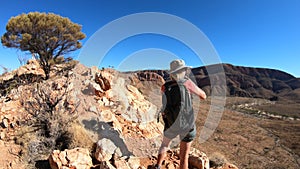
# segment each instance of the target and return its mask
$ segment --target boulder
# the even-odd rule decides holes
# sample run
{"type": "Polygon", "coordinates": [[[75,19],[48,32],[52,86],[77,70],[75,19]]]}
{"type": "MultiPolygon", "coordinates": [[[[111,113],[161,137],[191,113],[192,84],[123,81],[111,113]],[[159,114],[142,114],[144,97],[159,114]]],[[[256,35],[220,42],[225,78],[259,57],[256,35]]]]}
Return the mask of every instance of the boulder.
{"type": "Polygon", "coordinates": [[[98,165],[96,166],[99,166],[100,169],[116,169],[116,167],[114,167],[109,161],[106,161],[102,162],[98,165]]]}
{"type": "Polygon", "coordinates": [[[190,165],[198,169],[208,169],[210,168],[209,164],[209,160],[206,154],[194,148],[191,148],[191,150],[189,156],[189,165],[190,165]]]}
{"type": "Polygon", "coordinates": [[[95,95],[101,97],[105,95],[105,92],[111,89],[111,84],[109,79],[111,79],[112,78],[110,74],[105,72],[105,71],[98,72],[98,69],[94,68],[92,68],[90,73],[92,74],[92,81],[88,81],[84,83],[88,83],[89,87],[89,88],[93,90],[95,95]]]}
{"type": "Polygon", "coordinates": [[[89,87],[88,88],[92,90],[90,91],[93,91],[96,96],[102,97],[104,95],[104,91],[102,89],[99,84],[95,83],[96,82],[89,81],[89,87]]]}
{"type": "Polygon", "coordinates": [[[25,74],[29,71],[28,70],[25,66],[20,67],[17,71],[17,75],[20,76],[23,74],[25,74]]]}
{"type": "Polygon", "coordinates": [[[98,113],[98,110],[96,106],[92,105],[89,109],[89,111],[94,113],[98,113]]]}
{"type": "MultiPolygon", "coordinates": [[[[193,148],[192,147],[189,154],[189,158],[188,160],[189,166],[190,166],[196,169],[210,169],[209,163],[209,159],[206,154],[202,152],[197,149],[193,148]]],[[[180,149],[178,148],[174,150],[173,150],[175,154],[178,158],[179,160],[179,155],[180,149]]],[[[172,152],[168,152],[171,154],[172,154],[172,152]]]]}
{"type": "Polygon", "coordinates": [[[130,157],[127,159],[122,158],[116,159],[114,161],[114,167],[115,165],[117,169],[136,169],[140,168],[140,162],[139,158],[135,157],[130,157]]]}
{"type": "Polygon", "coordinates": [[[112,157],[115,152],[116,152],[117,148],[117,146],[109,139],[104,138],[100,140],[97,143],[96,151],[95,153],[95,157],[98,161],[102,162],[105,161],[109,161],[112,157]]]}
{"type": "Polygon", "coordinates": [[[111,87],[111,85],[109,81],[105,76],[100,73],[99,73],[97,74],[96,74],[95,78],[95,82],[100,85],[101,88],[105,91],[109,90],[111,87]]]}
{"type": "Polygon", "coordinates": [[[96,73],[97,74],[99,70],[98,67],[94,66],[93,66],[89,69],[89,73],[88,71],[89,75],[91,75],[91,77],[94,81],[95,77],[96,73]]]}
{"type": "Polygon", "coordinates": [[[93,166],[92,162],[92,158],[90,157],[88,149],[82,148],[74,148],[76,149],[66,150],[64,151],[54,150],[51,154],[49,158],[49,162],[51,167],[51,169],[89,169],[93,166]]]}

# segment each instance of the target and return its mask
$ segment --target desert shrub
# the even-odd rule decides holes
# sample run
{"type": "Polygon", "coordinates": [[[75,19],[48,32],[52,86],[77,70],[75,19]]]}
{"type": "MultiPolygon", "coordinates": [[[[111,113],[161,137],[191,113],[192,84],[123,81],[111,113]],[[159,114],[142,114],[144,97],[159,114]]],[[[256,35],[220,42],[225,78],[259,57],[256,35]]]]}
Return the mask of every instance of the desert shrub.
{"type": "Polygon", "coordinates": [[[29,163],[33,163],[38,160],[43,160],[48,157],[51,152],[55,149],[63,150],[65,148],[69,148],[65,145],[71,145],[71,137],[65,137],[68,136],[68,129],[69,125],[76,121],[77,117],[76,110],[79,104],[74,102],[73,98],[71,96],[72,90],[68,88],[70,87],[69,77],[60,77],[60,79],[52,79],[52,81],[44,81],[36,84],[30,87],[24,92],[22,97],[21,102],[24,108],[31,116],[30,120],[24,122],[25,125],[29,132],[23,131],[23,135],[21,135],[18,142],[23,145],[26,153],[24,157],[29,163]],[[70,107],[71,102],[73,102],[72,106],[70,107]]]}
{"type": "Polygon", "coordinates": [[[215,168],[222,166],[226,163],[227,163],[227,161],[225,157],[220,153],[216,152],[212,154],[209,159],[210,167],[215,168]]]}
{"type": "MultiPolygon", "coordinates": [[[[20,145],[24,148],[21,150],[20,155],[24,160],[24,161],[28,161],[27,168],[34,168],[36,162],[43,160],[48,159],[50,153],[55,149],[63,150],[68,149],[72,149],[77,147],[86,148],[92,153],[95,149],[95,144],[85,129],[77,122],[71,122],[65,130],[61,131],[60,135],[55,138],[53,136],[48,138],[44,136],[41,136],[41,130],[35,127],[31,126],[23,126],[17,133],[17,137],[15,137],[15,143],[20,145]]],[[[56,129],[51,129],[54,130],[56,129]]]]}
{"type": "Polygon", "coordinates": [[[30,73],[31,74],[23,74],[19,76],[16,74],[14,75],[12,79],[0,81],[0,96],[5,96],[10,93],[11,90],[14,89],[18,88],[20,86],[42,81],[43,77],[40,75],[38,75],[30,73]]]}

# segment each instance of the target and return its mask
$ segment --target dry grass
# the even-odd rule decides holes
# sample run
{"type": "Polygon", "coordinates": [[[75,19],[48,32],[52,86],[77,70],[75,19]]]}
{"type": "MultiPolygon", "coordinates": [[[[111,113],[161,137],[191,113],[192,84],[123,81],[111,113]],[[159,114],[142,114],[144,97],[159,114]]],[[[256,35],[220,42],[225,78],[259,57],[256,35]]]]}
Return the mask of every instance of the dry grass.
{"type": "Polygon", "coordinates": [[[77,123],[72,123],[67,129],[67,135],[69,138],[68,148],[70,149],[78,147],[90,149],[90,153],[93,149],[94,144],[93,140],[92,140],[87,132],[87,130],[81,125],[77,123]]]}
{"type": "MultiPolygon", "coordinates": [[[[204,143],[200,144],[198,138],[195,139],[193,146],[209,155],[219,152],[230,162],[236,165],[240,168],[255,168],[260,169],[270,168],[270,166],[285,166],[282,168],[299,168],[300,140],[300,123],[297,121],[292,121],[271,119],[261,118],[243,113],[229,110],[225,110],[223,114],[222,119],[211,137],[204,143]]],[[[198,117],[196,122],[197,126],[197,136],[199,137],[203,124],[206,119],[205,115],[209,106],[203,104],[200,111],[203,114],[198,117]]]]}
{"type": "Polygon", "coordinates": [[[66,127],[66,131],[63,132],[60,137],[53,140],[55,138],[49,138],[41,137],[37,131],[36,127],[28,126],[23,126],[17,133],[15,139],[15,143],[22,146],[19,155],[25,163],[24,164],[29,168],[34,168],[35,162],[48,160],[49,155],[53,149],[60,149],[58,150],[70,149],[78,147],[87,148],[92,153],[95,147],[93,146],[95,145],[85,129],[78,123],[73,122],[68,124],[68,127],[66,127]],[[44,147],[49,143],[49,139],[53,141],[56,147],[44,147]]]}
{"type": "Polygon", "coordinates": [[[15,138],[14,139],[16,144],[20,145],[24,148],[22,150],[23,154],[27,154],[28,153],[28,149],[27,148],[31,142],[38,139],[38,138],[35,132],[36,131],[35,128],[34,128],[30,126],[24,126],[22,127],[18,130],[15,138]]]}

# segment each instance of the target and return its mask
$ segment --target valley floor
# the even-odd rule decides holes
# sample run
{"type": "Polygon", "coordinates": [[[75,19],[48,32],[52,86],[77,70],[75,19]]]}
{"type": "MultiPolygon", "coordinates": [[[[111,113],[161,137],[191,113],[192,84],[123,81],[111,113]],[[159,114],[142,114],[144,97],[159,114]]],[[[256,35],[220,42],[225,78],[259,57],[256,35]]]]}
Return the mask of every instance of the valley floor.
{"type": "MultiPolygon", "coordinates": [[[[262,168],[260,169],[272,168],[293,169],[300,168],[300,120],[293,120],[273,119],[255,116],[233,110],[225,109],[221,120],[217,128],[211,137],[205,142],[200,144],[197,138],[192,145],[210,156],[217,154],[221,154],[230,162],[237,165],[240,168],[262,168]]],[[[209,108],[209,101],[203,102],[200,103],[200,108],[195,107],[198,113],[197,121],[198,135],[199,137],[200,132],[204,125],[209,108]]]]}

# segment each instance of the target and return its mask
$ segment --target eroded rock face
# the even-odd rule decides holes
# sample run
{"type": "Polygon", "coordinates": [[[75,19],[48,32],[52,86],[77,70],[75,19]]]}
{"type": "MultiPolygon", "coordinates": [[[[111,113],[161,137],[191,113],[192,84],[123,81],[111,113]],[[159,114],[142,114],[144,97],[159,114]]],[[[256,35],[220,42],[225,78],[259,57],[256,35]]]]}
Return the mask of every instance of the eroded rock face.
{"type": "Polygon", "coordinates": [[[157,107],[147,100],[144,97],[137,88],[133,86],[126,83],[124,78],[119,77],[119,78],[115,80],[112,90],[109,92],[108,97],[112,99],[110,100],[115,100],[117,97],[117,101],[121,104],[119,104],[119,109],[121,113],[121,116],[127,120],[130,121],[137,123],[145,123],[156,120],[155,119],[155,115],[157,111],[157,107]]]}
{"type": "Polygon", "coordinates": [[[49,162],[51,167],[51,169],[89,169],[93,166],[92,162],[92,158],[90,157],[89,152],[87,149],[81,148],[76,148],[74,149],[62,151],[56,150],[53,151],[49,158],[49,162]]]}
{"type": "Polygon", "coordinates": [[[95,86],[94,89],[100,91],[98,92],[102,94],[95,93],[96,96],[101,96],[98,100],[99,105],[99,109],[102,110],[99,114],[103,122],[108,122],[112,121],[114,129],[126,133],[120,133],[123,135],[128,133],[128,131],[139,132],[141,137],[151,137],[156,136],[161,133],[157,130],[153,130],[153,127],[149,127],[148,124],[153,123],[151,126],[161,129],[162,125],[157,125],[152,122],[156,120],[155,116],[157,112],[157,107],[146,99],[143,95],[135,86],[131,85],[126,81],[128,77],[118,76],[118,73],[112,70],[98,70],[92,67],[91,69],[92,82],[95,77],[95,82],[98,86],[98,90],[95,86]],[[150,130],[147,132],[148,128],[150,130]]]}
{"type": "Polygon", "coordinates": [[[151,146],[151,139],[159,140],[156,137],[161,136],[161,132],[163,127],[161,123],[157,123],[154,116],[157,110],[156,106],[149,102],[135,86],[130,84],[128,75],[120,75],[117,71],[109,69],[100,70],[95,67],[89,68],[80,67],[78,64],[75,68],[74,73],[76,76],[74,83],[75,88],[80,88],[83,92],[79,94],[79,98],[85,98],[81,101],[81,106],[86,108],[80,111],[81,115],[79,119],[82,123],[85,129],[89,130],[95,143],[97,143],[97,147],[93,156],[101,163],[102,167],[110,168],[117,165],[132,168],[131,166],[141,166],[135,161],[139,154],[152,155],[152,152],[156,152],[159,145],[151,146]],[[115,161],[113,165],[109,165],[111,160],[115,161]],[[149,146],[154,149],[149,153],[149,146]],[[143,144],[137,144],[138,141],[143,141],[143,144]],[[132,152],[138,148],[139,152],[132,152]]]}
{"type": "MultiPolygon", "coordinates": [[[[140,81],[155,81],[160,84],[162,84],[166,81],[163,78],[163,74],[162,76],[154,72],[146,71],[140,71],[142,72],[138,72],[137,75],[137,76],[140,81]]],[[[162,71],[159,73],[163,73],[162,71]]]]}

